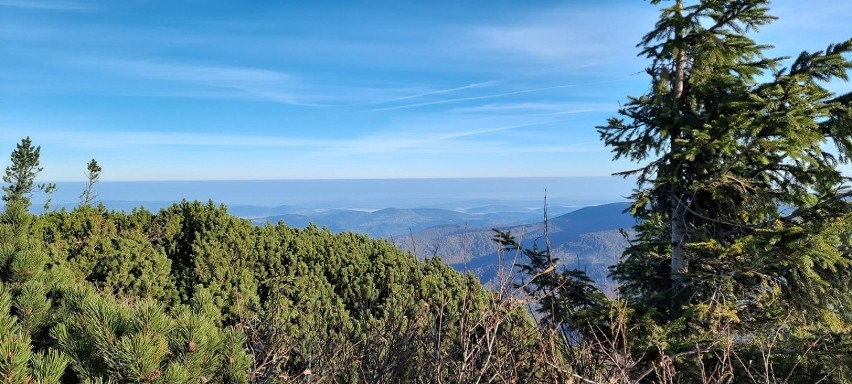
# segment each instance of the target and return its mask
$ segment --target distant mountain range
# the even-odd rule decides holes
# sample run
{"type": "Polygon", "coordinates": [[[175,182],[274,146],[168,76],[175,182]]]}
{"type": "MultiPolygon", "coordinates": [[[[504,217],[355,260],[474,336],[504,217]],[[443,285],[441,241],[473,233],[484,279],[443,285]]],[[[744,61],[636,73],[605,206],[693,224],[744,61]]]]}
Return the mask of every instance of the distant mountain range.
{"type": "MultiPolygon", "coordinates": [[[[472,272],[487,282],[495,279],[502,261],[498,259],[498,245],[492,240],[494,228],[511,231],[524,246],[531,247],[537,240],[539,247],[545,247],[542,209],[525,209],[505,204],[469,208],[464,211],[430,208],[400,209],[390,208],[373,211],[347,210],[296,210],[290,207],[291,213],[255,218],[253,222],[258,223],[283,221],[293,227],[304,227],[311,222],[337,232],[351,231],[389,240],[402,249],[411,252],[420,258],[438,256],[458,270],[472,272]]],[[[549,207],[548,233],[553,253],[564,266],[583,269],[606,290],[612,290],[612,283],[608,278],[608,267],[617,262],[627,243],[620,229],[630,231],[637,221],[626,211],[630,203],[622,202],[579,208],[559,206],[549,207]]],[[[510,266],[514,260],[503,260],[503,265],[510,266]]],[[[241,209],[235,206],[235,214],[240,214],[241,209]]]]}
{"type": "MultiPolygon", "coordinates": [[[[230,213],[250,220],[258,225],[282,221],[293,227],[302,228],[312,223],[335,232],[355,232],[390,241],[400,248],[411,252],[420,258],[438,256],[458,270],[472,272],[485,281],[494,281],[502,262],[498,258],[498,245],[492,241],[493,228],[511,232],[527,248],[537,241],[540,248],[544,246],[543,208],[528,208],[520,203],[504,202],[452,209],[440,208],[330,209],[284,205],[269,207],[237,204],[227,206],[230,213]]],[[[636,219],[624,212],[630,205],[623,202],[584,207],[554,205],[548,207],[548,227],[550,241],[554,254],[564,266],[583,269],[605,289],[612,289],[612,284],[607,277],[609,266],[617,262],[627,242],[618,229],[631,230],[636,219]]],[[[128,210],[141,206],[153,211],[173,205],[168,201],[112,201],[102,201],[109,209],[128,210]]],[[[514,260],[502,260],[503,264],[510,267],[514,260]]]]}
{"type": "Polygon", "coordinates": [[[268,221],[275,222],[282,220],[290,226],[303,227],[311,223],[326,227],[335,232],[349,231],[366,234],[375,238],[388,239],[398,236],[426,230],[430,228],[450,225],[459,227],[476,228],[487,226],[506,226],[522,224],[535,221],[541,215],[534,211],[510,211],[472,214],[464,212],[443,209],[427,208],[404,209],[386,208],[375,211],[366,211],[338,209],[323,211],[307,211],[291,213],[254,219],[254,223],[262,223],[268,221]]]}
{"type": "MultiPolygon", "coordinates": [[[[613,284],[608,278],[608,267],[617,262],[627,244],[620,228],[630,233],[636,221],[626,210],[630,203],[613,203],[584,208],[548,219],[548,232],[553,253],[564,267],[584,269],[603,289],[611,291],[613,284]]],[[[504,255],[504,259],[500,261],[499,246],[492,239],[494,233],[492,227],[466,228],[453,225],[434,227],[405,236],[396,237],[392,240],[398,247],[413,252],[419,257],[441,256],[445,261],[459,270],[472,272],[486,282],[494,280],[497,276],[500,265],[509,266],[516,262],[522,263],[526,260],[513,260],[516,255],[504,255]]],[[[523,246],[531,248],[536,241],[541,249],[545,247],[543,219],[533,223],[513,226],[492,226],[504,231],[510,231],[523,246]]]]}

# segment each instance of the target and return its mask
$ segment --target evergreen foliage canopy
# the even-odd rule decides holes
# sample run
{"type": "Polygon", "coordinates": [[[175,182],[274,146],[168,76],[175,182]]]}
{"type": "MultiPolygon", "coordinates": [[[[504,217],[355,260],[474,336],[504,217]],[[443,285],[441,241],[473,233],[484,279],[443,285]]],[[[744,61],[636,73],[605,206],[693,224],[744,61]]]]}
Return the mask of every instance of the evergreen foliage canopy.
{"type": "MultiPolygon", "coordinates": [[[[749,34],[775,19],[769,15],[766,0],[677,0],[662,9],[658,23],[640,42],[641,54],[649,59],[650,88],[644,95],[633,97],[598,132],[617,160],[623,158],[642,163],[640,168],[619,173],[639,179],[631,211],[642,220],[620,262],[610,270],[637,316],[637,328],[644,329],[648,346],[680,356],[699,345],[734,349],[750,358],[758,358],[757,345],[781,344],[786,352],[764,359],[791,364],[792,356],[804,356],[813,347],[825,354],[815,360],[795,360],[804,377],[849,380],[848,372],[826,363],[847,350],[851,300],[846,289],[852,280],[850,182],[838,166],[849,163],[852,144],[852,94],[834,95],[828,88],[830,81],[847,81],[852,65],[852,39],[829,45],[823,51],[803,52],[794,58],[764,56],[769,46],[756,43],[749,34]]],[[[701,366],[683,375],[699,381],[701,366]]]]}
{"type": "Polygon", "coordinates": [[[11,165],[7,166],[3,178],[3,182],[11,184],[3,186],[4,195],[2,200],[7,201],[24,199],[29,203],[29,198],[28,194],[32,192],[36,175],[43,170],[40,165],[40,146],[34,147],[30,138],[26,137],[17,145],[11,156],[11,165]]]}

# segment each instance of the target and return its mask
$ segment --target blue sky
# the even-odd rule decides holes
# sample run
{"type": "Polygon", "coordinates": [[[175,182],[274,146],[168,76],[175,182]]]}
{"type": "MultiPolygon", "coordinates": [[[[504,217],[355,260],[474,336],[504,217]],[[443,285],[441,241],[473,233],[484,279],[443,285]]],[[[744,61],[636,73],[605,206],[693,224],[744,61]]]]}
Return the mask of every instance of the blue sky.
{"type": "MultiPolygon", "coordinates": [[[[86,162],[93,157],[104,167],[102,180],[181,180],[556,176],[604,176],[634,165],[611,161],[611,152],[600,143],[595,128],[616,112],[619,102],[646,90],[645,61],[636,57],[635,44],[657,19],[656,8],[645,1],[342,1],[231,2],[138,0],[91,2],[84,1],[0,0],[0,152],[8,154],[22,137],[29,136],[42,148],[43,180],[67,181],[84,180],[86,162]]],[[[762,29],[757,41],[775,44],[775,55],[794,55],[803,50],[816,50],[851,37],[852,2],[832,0],[778,0],[771,7],[780,20],[762,29]]],[[[849,84],[832,84],[838,93],[852,90],[849,84]]]]}

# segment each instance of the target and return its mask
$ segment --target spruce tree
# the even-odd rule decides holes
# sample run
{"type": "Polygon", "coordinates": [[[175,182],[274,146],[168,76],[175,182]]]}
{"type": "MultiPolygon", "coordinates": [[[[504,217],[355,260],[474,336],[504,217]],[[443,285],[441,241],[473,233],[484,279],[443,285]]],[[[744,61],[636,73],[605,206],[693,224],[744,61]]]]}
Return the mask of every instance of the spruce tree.
{"type": "Polygon", "coordinates": [[[571,336],[575,338],[582,336],[581,332],[599,325],[593,319],[607,304],[605,295],[594,286],[594,282],[583,270],[567,268],[559,263],[559,258],[552,256],[550,245],[541,250],[536,242],[531,248],[523,248],[509,231],[503,231],[492,229],[495,233],[492,239],[501,245],[503,252],[512,253],[519,252],[525,256],[526,263],[519,263],[515,265],[521,277],[520,281],[514,283],[513,287],[522,291],[537,301],[536,311],[539,315],[539,324],[544,328],[554,330],[570,344],[579,340],[566,340],[571,336]]]}
{"type": "Polygon", "coordinates": [[[849,271],[849,252],[805,252],[805,243],[814,242],[837,251],[842,237],[825,236],[825,229],[842,227],[848,208],[847,180],[836,166],[848,162],[852,142],[851,95],[835,96],[825,86],[834,79],[848,80],[852,39],[813,53],[804,52],[794,59],[764,57],[767,46],[758,44],[747,35],[775,19],[768,12],[766,0],[678,0],[663,9],[654,29],[640,41],[641,54],[652,62],[646,71],[650,78],[650,88],[643,96],[633,97],[598,132],[616,159],[624,158],[643,163],[638,169],[619,173],[639,179],[631,211],[643,220],[621,262],[612,270],[623,294],[661,323],[676,321],[686,334],[738,323],[777,321],[784,309],[812,315],[839,310],[836,304],[796,299],[797,290],[805,289],[822,297],[844,300],[842,292],[825,283],[842,279],[849,271]]]}
{"type": "Polygon", "coordinates": [[[11,154],[11,164],[5,170],[3,181],[11,185],[3,186],[4,195],[3,201],[20,200],[26,200],[28,207],[29,199],[28,195],[32,192],[36,175],[42,171],[39,160],[40,154],[40,146],[33,146],[30,138],[26,136],[11,154]]]}

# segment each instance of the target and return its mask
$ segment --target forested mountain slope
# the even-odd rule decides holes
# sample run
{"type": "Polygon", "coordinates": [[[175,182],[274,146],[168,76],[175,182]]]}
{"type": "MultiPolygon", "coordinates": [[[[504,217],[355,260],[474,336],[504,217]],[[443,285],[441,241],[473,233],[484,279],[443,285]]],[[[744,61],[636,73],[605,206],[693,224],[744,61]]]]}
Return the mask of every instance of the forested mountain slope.
{"type": "MultiPolygon", "coordinates": [[[[626,211],[630,203],[613,203],[584,208],[549,219],[548,230],[551,246],[555,257],[559,258],[561,267],[584,269],[603,288],[609,288],[611,284],[608,278],[608,267],[617,262],[628,242],[619,230],[630,231],[637,221],[626,211]]],[[[458,270],[472,272],[486,282],[494,279],[501,261],[498,256],[499,245],[493,241],[494,231],[490,228],[472,228],[455,225],[448,225],[428,229],[393,238],[393,242],[401,248],[413,252],[420,258],[439,256],[458,270]]],[[[541,247],[545,245],[543,220],[533,224],[503,227],[496,225],[497,229],[509,231],[515,235],[524,247],[532,247],[535,242],[541,247]]],[[[515,255],[505,255],[503,262],[511,265],[515,255]]],[[[523,257],[516,262],[524,262],[523,257]]]]}

